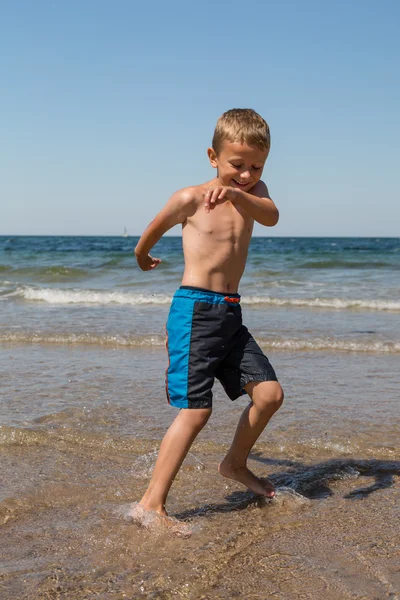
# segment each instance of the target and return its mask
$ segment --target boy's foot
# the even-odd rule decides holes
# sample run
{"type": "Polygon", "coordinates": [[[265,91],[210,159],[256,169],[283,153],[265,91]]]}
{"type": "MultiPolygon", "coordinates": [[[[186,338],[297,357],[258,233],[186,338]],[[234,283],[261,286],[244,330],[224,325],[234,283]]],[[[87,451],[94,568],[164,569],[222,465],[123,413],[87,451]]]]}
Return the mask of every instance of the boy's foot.
{"type": "Polygon", "coordinates": [[[224,459],[219,465],[218,470],[221,475],[241,483],[256,494],[269,498],[273,498],[275,495],[274,485],[267,479],[262,479],[255,476],[246,466],[235,469],[224,459]]]}
{"type": "Polygon", "coordinates": [[[166,512],[165,515],[152,510],[147,510],[144,506],[139,503],[133,503],[130,508],[126,516],[131,518],[136,523],[148,529],[168,532],[179,537],[189,537],[192,535],[192,531],[186,524],[181,522],[174,518],[169,517],[166,512]]]}

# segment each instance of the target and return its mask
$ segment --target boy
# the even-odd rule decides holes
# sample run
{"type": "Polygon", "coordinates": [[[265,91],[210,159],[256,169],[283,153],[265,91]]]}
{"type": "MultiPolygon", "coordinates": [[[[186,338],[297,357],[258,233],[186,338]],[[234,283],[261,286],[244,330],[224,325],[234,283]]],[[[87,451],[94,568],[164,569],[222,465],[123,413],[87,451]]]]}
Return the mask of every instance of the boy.
{"type": "Polygon", "coordinates": [[[212,386],[217,376],[232,401],[246,392],[252,400],[241,416],[231,447],[219,466],[219,473],[223,476],[240,482],[256,494],[269,498],[274,496],[273,486],[268,480],[257,478],[247,467],[247,458],[253,446],[272,416],[283,403],[283,391],[268,360],[242,323],[238,287],[245,266],[254,220],[266,226],[273,226],[278,222],[279,213],[261,176],[270,148],[269,125],[252,109],[234,109],[226,112],[218,120],[208,155],[211,165],[217,169],[217,176],[209,182],[177,191],[143,233],[135,249],[137,262],[143,271],[155,269],[162,261],[149,255],[150,250],[166,231],[181,222],[185,266],[182,283],[173,299],[167,325],[167,343],[169,358],[166,381],[167,396],[170,404],[181,409],[162,441],[151,481],[141,501],[130,514],[138,522],[149,523],[149,512],[161,522],[167,517],[165,506],[167,495],[175,477],[194,440],[209,419],[212,409],[212,386]]]}

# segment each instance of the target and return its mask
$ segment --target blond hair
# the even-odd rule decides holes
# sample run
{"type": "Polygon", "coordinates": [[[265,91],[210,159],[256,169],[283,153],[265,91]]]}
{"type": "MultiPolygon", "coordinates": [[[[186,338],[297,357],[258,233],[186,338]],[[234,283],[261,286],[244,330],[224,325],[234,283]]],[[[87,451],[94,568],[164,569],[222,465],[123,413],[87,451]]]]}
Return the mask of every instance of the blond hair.
{"type": "Polygon", "coordinates": [[[252,109],[231,109],[222,114],[218,119],[214,133],[212,143],[212,147],[217,155],[219,154],[225,141],[246,144],[250,146],[254,146],[260,149],[269,151],[270,147],[270,132],[269,127],[265,120],[257,113],[252,109]]]}

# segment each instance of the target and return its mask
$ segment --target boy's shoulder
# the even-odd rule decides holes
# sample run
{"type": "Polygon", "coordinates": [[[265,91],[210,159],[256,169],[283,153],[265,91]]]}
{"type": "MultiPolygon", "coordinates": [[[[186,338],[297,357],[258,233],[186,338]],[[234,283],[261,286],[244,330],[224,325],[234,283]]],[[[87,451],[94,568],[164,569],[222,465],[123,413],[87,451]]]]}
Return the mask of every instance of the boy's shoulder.
{"type": "Polygon", "coordinates": [[[195,206],[204,201],[204,198],[207,191],[207,183],[198,185],[190,186],[177,190],[170,199],[182,206],[195,206]]]}
{"type": "Polygon", "coordinates": [[[189,201],[203,197],[207,190],[207,183],[197,185],[189,186],[176,191],[174,195],[184,200],[189,201]]]}

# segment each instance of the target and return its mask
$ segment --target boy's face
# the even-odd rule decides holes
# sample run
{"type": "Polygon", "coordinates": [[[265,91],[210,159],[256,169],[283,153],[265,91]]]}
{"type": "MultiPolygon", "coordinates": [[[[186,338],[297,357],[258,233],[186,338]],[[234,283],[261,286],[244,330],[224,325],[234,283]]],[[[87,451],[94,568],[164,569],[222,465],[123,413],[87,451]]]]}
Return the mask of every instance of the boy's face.
{"type": "Polygon", "coordinates": [[[229,142],[225,141],[218,156],[212,148],[207,149],[210,162],[213,167],[218,169],[217,175],[222,185],[234,187],[248,191],[260,180],[268,154],[268,150],[262,150],[258,148],[235,142],[229,142]]]}

